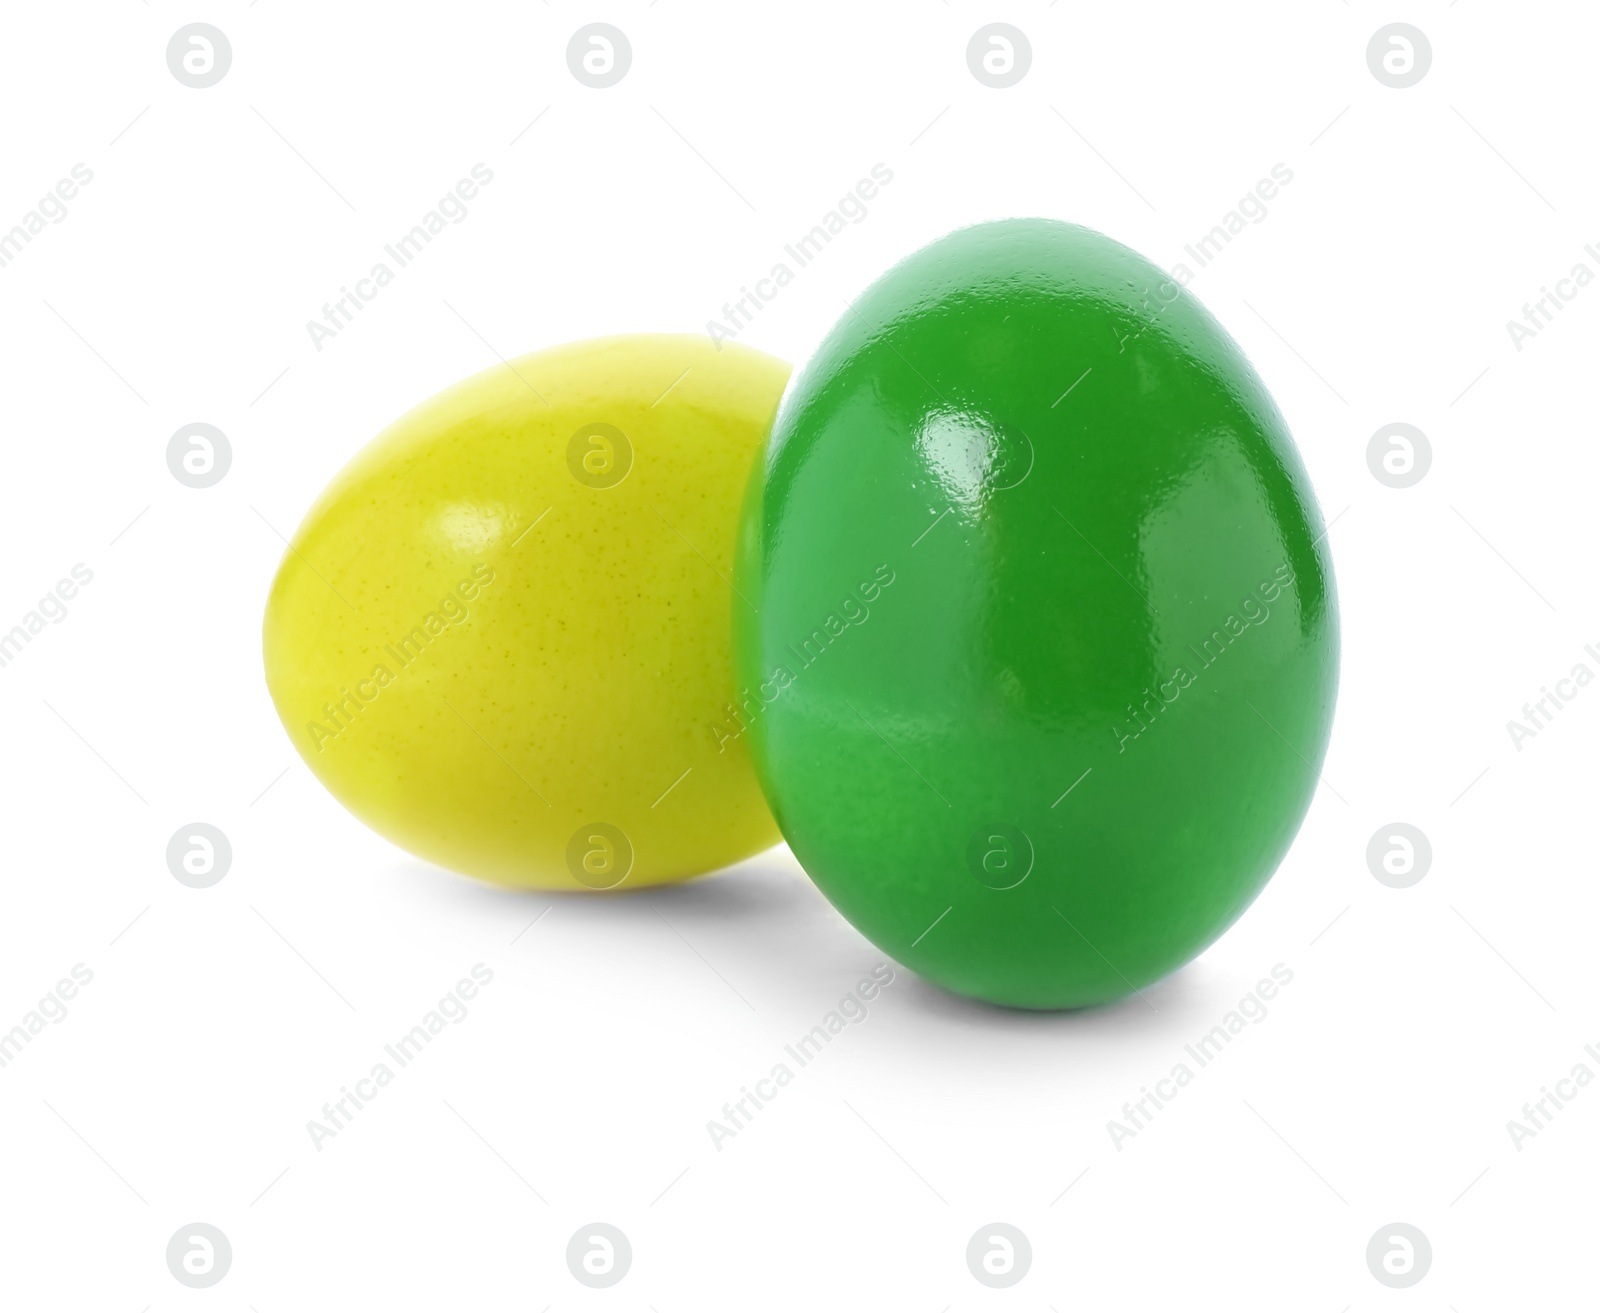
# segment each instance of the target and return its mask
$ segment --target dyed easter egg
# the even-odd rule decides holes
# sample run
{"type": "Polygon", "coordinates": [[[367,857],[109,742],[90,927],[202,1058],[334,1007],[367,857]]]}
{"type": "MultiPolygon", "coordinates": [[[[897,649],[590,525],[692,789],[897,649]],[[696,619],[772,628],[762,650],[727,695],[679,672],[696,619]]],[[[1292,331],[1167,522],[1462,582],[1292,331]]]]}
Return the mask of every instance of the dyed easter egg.
{"type": "Polygon", "coordinates": [[[1333,575],[1319,510],[1285,421],[1240,349],[1192,295],[1135,252],[1087,229],[1049,220],[1011,220],[960,230],[911,256],[872,285],[837,324],[790,390],[746,496],[735,585],[752,606],[737,611],[741,725],[781,830],[801,863],[840,912],[883,951],[949,990],[1007,1005],[1058,1009],[1102,1003],[1139,991],[1192,959],[1244,912],[1284,857],[1316,790],[1336,699],[1338,631],[1333,575]]]}
{"type": "Polygon", "coordinates": [[[628,889],[692,876],[740,860],[778,841],[743,742],[722,731],[735,695],[731,649],[731,570],[740,500],[753,455],[768,431],[790,367],[756,351],[699,337],[644,335],[593,340],[544,351],[490,369],[417,406],[362,450],[325,489],[295,534],[271,588],[263,629],[267,683],[284,726],[305,763],[343,806],[400,847],[443,866],[503,884],[556,889],[628,889]]]}

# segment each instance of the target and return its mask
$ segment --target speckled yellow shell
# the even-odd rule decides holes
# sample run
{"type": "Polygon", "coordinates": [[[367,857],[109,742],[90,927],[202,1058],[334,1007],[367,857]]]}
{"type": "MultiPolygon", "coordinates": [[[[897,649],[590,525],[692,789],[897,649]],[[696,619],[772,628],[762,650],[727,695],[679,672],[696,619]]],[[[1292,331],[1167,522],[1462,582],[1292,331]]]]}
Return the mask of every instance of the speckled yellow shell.
{"type": "Polygon", "coordinates": [[[731,651],[731,569],[740,500],[754,454],[768,432],[791,368],[757,351],[696,336],[638,335],[587,341],[528,355],[469,379],[417,407],[364,448],[327,487],[295,534],[272,587],[263,624],[266,680],[284,726],[309,768],[345,807],[395,844],[442,866],[507,885],[559,889],[626,889],[686,878],[740,860],[779,840],[739,732],[731,651]]]}

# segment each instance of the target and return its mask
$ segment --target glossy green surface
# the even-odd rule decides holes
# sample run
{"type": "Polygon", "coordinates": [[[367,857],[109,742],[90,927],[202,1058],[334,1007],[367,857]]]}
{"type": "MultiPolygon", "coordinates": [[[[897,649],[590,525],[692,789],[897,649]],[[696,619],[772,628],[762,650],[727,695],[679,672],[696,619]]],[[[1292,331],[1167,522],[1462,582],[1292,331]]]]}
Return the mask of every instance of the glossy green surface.
{"type": "Polygon", "coordinates": [[[1320,513],[1283,418],[1239,349],[1195,299],[1139,255],[1090,230],[1046,220],[1011,220],[958,231],[911,256],[869,288],[836,327],[791,390],[746,496],[735,584],[752,606],[735,605],[742,706],[738,722],[785,838],[829,900],[884,952],[951,990],[1033,1009],[1090,1005],[1135,992],[1190,960],[1243,912],[1283,858],[1310,802],[1328,737],[1337,686],[1338,610],[1320,513]]]}

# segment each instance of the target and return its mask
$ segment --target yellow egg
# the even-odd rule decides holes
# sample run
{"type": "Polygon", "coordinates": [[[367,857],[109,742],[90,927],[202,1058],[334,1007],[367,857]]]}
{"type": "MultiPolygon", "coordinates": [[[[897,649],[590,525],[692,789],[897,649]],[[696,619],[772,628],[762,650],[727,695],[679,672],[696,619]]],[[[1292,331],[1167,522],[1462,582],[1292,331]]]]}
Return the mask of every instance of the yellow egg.
{"type": "Polygon", "coordinates": [[[740,733],[731,647],[732,561],[740,502],[753,457],[770,427],[791,367],[757,351],[696,336],[636,335],[582,342],[525,356],[466,380],[412,410],[359,453],[321,495],[296,533],[272,586],[263,625],[267,686],[299,754],[342,805],[395,844],[440,865],[507,885],[556,889],[627,889],[690,877],[740,860],[779,841],[740,733]]]}

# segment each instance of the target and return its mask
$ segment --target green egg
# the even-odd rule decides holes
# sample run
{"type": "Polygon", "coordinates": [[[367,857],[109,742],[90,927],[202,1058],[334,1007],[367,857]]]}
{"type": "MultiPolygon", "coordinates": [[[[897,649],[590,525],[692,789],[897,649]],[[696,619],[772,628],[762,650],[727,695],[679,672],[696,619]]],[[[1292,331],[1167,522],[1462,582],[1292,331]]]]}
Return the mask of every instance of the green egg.
{"type": "Polygon", "coordinates": [[[1286,423],[1242,351],[1195,297],[1134,251],[1083,227],[1031,218],[959,230],[912,255],[871,286],[833,329],[788,394],[745,497],[735,578],[740,701],[726,734],[747,743],[779,825],[800,862],[842,914],[886,953],[949,990],[1010,1006],[1060,1009],[1108,1002],[1140,990],[1190,961],[1244,912],[1284,858],[1317,788],[1338,687],[1338,608],[1323,521],[1286,423]]]}

